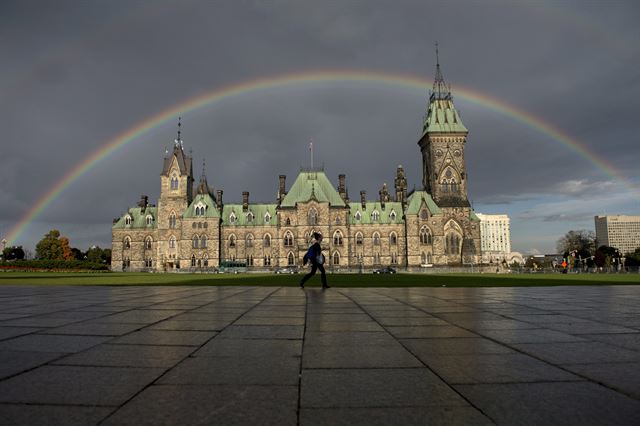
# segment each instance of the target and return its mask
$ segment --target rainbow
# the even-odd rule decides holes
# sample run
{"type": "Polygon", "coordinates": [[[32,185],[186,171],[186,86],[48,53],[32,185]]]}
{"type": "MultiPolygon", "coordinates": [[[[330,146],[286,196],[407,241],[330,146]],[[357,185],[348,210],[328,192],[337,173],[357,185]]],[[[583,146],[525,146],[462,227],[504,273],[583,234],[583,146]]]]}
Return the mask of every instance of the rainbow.
{"type": "MultiPolygon", "coordinates": [[[[7,244],[14,244],[29,225],[53,200],[76,180],[87,172],[97,163],[103,160],[118,149],[135,140],[147,132],[182,114],[237,96],[258,91],[296,85],[315,83],[329,83],[344,82],[385,84],[391,86],[424,90],[431,86],[431,81],[414,75],[361,71],[326,70],[303,72],[266,77],[214,89],[174,105],[150,117],[107,141],[98,149],[80,162],[58,181],[52,185],[10,230],[7,237],[7,244]]],[[[585,159],[603,171],[606,175],[625,184],[632,192],[636,193],[635,187],[622,176],[610,163],[599,157],[587,147],[561,130],[531,114],[483,93],[456,85],[454,95],[465,100],[505,115],[548,136],[585,159]]]]}

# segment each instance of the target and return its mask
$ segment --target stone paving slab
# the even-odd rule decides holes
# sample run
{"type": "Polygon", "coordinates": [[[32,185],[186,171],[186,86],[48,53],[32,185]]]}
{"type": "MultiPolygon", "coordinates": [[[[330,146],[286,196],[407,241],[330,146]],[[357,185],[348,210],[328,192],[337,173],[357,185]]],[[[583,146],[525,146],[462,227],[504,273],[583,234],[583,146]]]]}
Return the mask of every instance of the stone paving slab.
{"type": "Polygon", "coordinates": [[[637,424],[640,416],[640,286],[516,288],[371,288],[341,289],[254,287],[21,287],[1,286],[0,291],[0,424],[99,424],[260,424],[295,425],[460,424],[637,424]]]}

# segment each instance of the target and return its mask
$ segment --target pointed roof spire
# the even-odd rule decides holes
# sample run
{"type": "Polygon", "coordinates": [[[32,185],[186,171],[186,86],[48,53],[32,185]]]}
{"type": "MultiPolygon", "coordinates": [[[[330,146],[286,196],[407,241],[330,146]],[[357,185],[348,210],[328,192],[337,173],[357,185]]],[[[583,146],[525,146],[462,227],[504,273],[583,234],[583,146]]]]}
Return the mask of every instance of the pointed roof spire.
{"type": "Polygon", "coordinates": [[[439,59],[439,55],[438,42],[435,43],[436,57],[436,71],[432,91],[430,96],[430,100],[435,99],[444,99],[451,100],[451,95],[450,86],[446,85],[440,66],[439,59]]]}
{"type": "Polygon", "coordinates": [[[205,170],[205,161],[203,158],[202,168],[202,172],[198,186],[197,191],[198,194],[208,194],[213,198],[215,199],[211,190],[207,182],[205,170]]]}
{"type": "Polygon", "coordinates": [[[176,142],[180,143],[182,141],[181,138],[181,116],[179,116],[178,119],[178,124],[177,137],[176,142]]]}

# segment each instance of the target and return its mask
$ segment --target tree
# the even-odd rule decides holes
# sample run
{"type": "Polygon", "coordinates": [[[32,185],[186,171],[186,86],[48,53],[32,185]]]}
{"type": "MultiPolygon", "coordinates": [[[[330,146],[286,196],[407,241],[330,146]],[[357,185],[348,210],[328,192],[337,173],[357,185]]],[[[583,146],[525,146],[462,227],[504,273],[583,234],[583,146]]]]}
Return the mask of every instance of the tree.
{"type": "Polygon", "coordinates": [[[62,255],[64,260],[72,260],[74,259],[74,255],[72,250],[70,246],[70,243],[68,238],[63,236],[59,238],[62,250],[62,255]]]}
{"type": "MultiPolygon", "coordinates": [[[[64,260],[64,251],[62,243],[60,240],[60,232],[55,229],[48,232],[36,245],[36,255],[38,259],[53,260],[64,260]]],[[[68,246],[68,239],[67,244],[68,246]]]]}
{"type": "Polygon", "coordinates": [[[84,251],[83,253],[80,249],[73,247],[75,248],[71,248],[71,251],[75,260],[84,260],[85,255],[84,251]]]}
{"type": "Polygon", "coordinates": [[[97,246],[92,246],[87,252],[86,256],[88,261],[96,263],[101,263],[110,264],[111,260],[111,249],[102,249],[97,246]]]}
{"type": "Polygon", "coordinates": [[[585,230],[571,230],[557,241],[557,251],[566,255],[571,252],[576,251],[578,256],[585,258],[591,256],[595,250],[595,234],[593,231],[585,230]]]}
{"type": "Polygon", "coordinates": [[[21,260],[25,258],[25,253],[22,247],[23,246],[12,246],[4,248],[4,249],[2,253],[3,259],[6,260],[21,260]]]}

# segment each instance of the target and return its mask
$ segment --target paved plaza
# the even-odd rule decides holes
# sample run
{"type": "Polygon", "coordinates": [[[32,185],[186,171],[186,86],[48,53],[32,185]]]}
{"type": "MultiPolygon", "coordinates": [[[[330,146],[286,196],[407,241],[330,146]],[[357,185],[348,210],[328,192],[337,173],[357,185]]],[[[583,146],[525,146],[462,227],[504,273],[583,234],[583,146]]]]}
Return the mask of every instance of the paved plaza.
{"type": "Polygon", "coordinates": [[[333,288],[324,292],[318,288],[262,287],[4,287],[0,287],[0,424],[131,425],[187,424],[306,425],[450,425],[518,424],[607,425],[640,424],[640,286],[598,287],[457,288],[333,288]]]}

